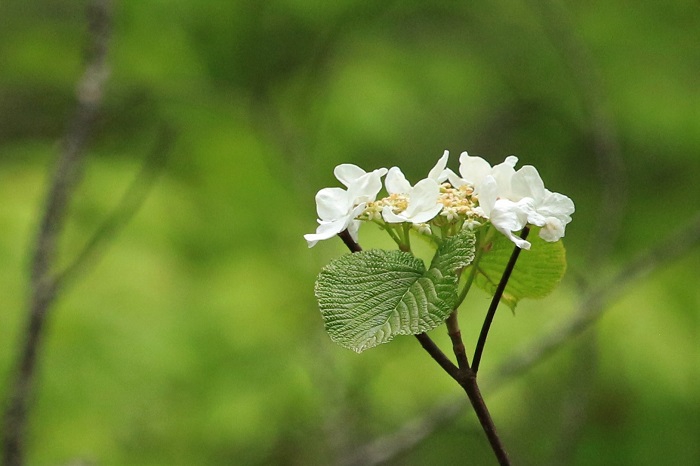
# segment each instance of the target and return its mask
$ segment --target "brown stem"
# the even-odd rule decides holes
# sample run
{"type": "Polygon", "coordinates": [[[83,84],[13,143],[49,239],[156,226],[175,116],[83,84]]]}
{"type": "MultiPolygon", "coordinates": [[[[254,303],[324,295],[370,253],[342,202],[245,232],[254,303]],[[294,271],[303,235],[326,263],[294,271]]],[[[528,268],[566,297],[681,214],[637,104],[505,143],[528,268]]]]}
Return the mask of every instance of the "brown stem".
{"type": "Polygon", "coordinates": [[[492,419],[479,389],[476,378],[476,373],[470,369],[459,371],[463,374],[458,382],[465,391],[477,416],[483,430],[498,461],[500,466],[507,466],[511,464],[509,458],[505,449],[501,442],[492,419]]]}
{"type": "Polygon", "coordinates": [[[342,239],[344,243],[352,253],[361,252],[362,250],[361,246],[352,238],[350,234],[347,230],[344,230],[337,235],[342,239]]]}
{"type": "Polygon", "coordinates": [[[426,333],[420,333],[415,336],[426,351],[453,379],[459,382],[460,376],[461,378],[460,370],[442,351],[426,333]]]}
{"type": "Polygon", "coordinates": [[[476,414],[481,426],[500,465],[505,466],[511,464],[506,451],[501,441],[487,407],[480,392],[476,378],[476,373],[467,365],[462,368],[457,368],[426,333],[415,335],[421,345],[430,355],[465,391],[476,414]]]}
{"type": "MultiPolygon", "coordinates": [[[[516,246],[513,251],[502,277],[497,287],[483,324],[479,337],[473,358],[472,369],[476,375],[477,373],[490,327],[496,312],[497,308],[506,286],[520,253],[521,249],[516,246]]],[[[526,239],[529,233],[529,228],[525,227],[522,232],[521,236],[522,240],[526,239]]]]}
{"type": "Polygon", "coordinates": [[[451,340],[453,347],[453,351],[457,360],[459,368],[462,369],[469,368],[469,364],[465,347],[461,335],[458,319],[458,311],[456,308],[450,315],[446,321],[446,325],[448,330],[448,334],[451,340]]]}

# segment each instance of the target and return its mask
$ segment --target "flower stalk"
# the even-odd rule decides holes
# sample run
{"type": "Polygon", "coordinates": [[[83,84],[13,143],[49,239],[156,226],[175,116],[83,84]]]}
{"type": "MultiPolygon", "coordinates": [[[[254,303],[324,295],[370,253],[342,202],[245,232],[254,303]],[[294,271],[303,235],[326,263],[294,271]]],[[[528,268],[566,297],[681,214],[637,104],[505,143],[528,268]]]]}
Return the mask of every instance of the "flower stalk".
{"type": "MultiPolygon", "coordinates": [[[[476,375],[478,371],[486,341],[498,305],[515,266],[521,250],[519,247],[515,247],[512,253],[493,297],[485,318],[477,343],[473,359],[472,369],[476,375]]],[[[525,227],[520,236],[522,240],[526,240],[529,233],[529,228],[525,227]]]]}
{"type": "MultiPolygon", "coordinates": [[[[476,378],[476,373],[470,368],[466,354],[466,350],[462,340],[457,317],[457,309],[447,319],[448,332],[453,344],[453,348],[459,367],[455,365],[426,333],[422,333],[415,335],[420,344],[445,372],[461,386],[467,395],[483,430],[498,461],[500,466],[507,466],[511,464],[507,453],[500,439],[493,421],[480,391],[476,378]]],[[[346,230],[338,234],[352,253],[361,252],[362,248],[350,235],[346,230]]]]}
{"type": "Polygon", "coordinates": [[[352,253],[332,261],[319,274],[315,290],[326,329],[332,340],[358,353],[391,340],[397,335],[413,334],[425,350],[466,393],[499,464],[509,465],[510,461],[479,389],[477,377],[487,337],[497,309],[520,254],[534,247],[528,262],[548,261],[550,282],[542,284],[542,278],[523,279],[527,274],[522,266],[518,271],[519,278],[509,290],[508,298],[514,303],[525,297],[542,297],[542,289],[551,290],[565,272],[564,247],[559,242],[574,211],[574,204],[567,196],[547,190],[535,167],[525,165],[516,171],[517,157],[509,156],[500,164],[492,166],[482,158],[461,153],[459,175],[447,167],[449,154],[446,150],[426,178],[412,185],[398,167],[380,168],[369,172],[350,164],[339,165],[333,173],[346,188],[323,188],[316,196],[318,226],[315,233],[304,235],[310,247],[337,234],[352,253]],[[458,309],[475,283],[493,294],[470,365],[458,320],[458,309]],[[358,242],[359,227],[364,222],[374,223],[387,232],[398,247],[398,251],[373,250],[363,251],[358,242]],[[411,251],[411,237],[415,234],[425,237],[436,249],[432,261],[427,265],[411,251]],[[427,332],[445,323],[456,364],[437,346],[427,332]],[[539,238],[527,241],[532,227],[539,238]],[[387,195],[381,198],[382,176],[387,195]],[[508,257],[508,241],[516,246],[508,257]],[[497,271],[506,268],[500,278],[497,271]]]}

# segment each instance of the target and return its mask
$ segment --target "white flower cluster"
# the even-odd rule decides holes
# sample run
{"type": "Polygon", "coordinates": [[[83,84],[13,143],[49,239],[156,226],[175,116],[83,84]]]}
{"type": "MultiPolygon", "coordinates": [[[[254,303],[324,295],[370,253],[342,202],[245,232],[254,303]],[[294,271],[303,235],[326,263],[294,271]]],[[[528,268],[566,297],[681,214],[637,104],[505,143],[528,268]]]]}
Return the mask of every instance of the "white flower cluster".
{"type": "Polygon", "coordinates": [[[446,150],[426,178],[412,186],[398,167],[376,169],[369,173],[354,165],[348,164],[339,165],[334,172],[337,179],[348,188],[323,188],[316,196],[317,210],[319,218],[316,233],[304,235],[310,247],[347,229],[352,238],[357,241],[357,234],[361,220],[382,221],[386,224],[409,223],[414,225],[422,232],[430,233],[430,225],[443,226],[448,223],[460,224],[464,228],[474,228],[486,220],[522,249],[530,249],[530,243],[513,234],[528,225],[541,226],[540,235],[545,241],[554,242],[562,237],[575,209],[572,200],[564,195],[547,190],[538,172],[533,166],[527,165],[515,170],[518,157],[510,156],[502,163],[492,167],[487,161],[464,152],[460,156],[459,175],[446,167],[450,153],[446,150]],[[387,197],[376,200],[381,187],[381,178],[384,174],[387,197]]]}

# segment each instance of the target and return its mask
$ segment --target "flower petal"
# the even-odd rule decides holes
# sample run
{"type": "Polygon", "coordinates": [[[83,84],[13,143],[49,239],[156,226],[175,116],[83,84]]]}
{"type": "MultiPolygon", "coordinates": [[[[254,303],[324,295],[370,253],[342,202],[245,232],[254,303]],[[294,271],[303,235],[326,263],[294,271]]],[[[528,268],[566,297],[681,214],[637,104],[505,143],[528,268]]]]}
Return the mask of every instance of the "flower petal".
{"type": "Polygon", "coordinates": [[[419,211],[415,213],[408,219],[411,223],[418,224],[427,223],[438,215],[443,208],[443,204],[437,204],[427,209],[419,211]]]}
{"type": "Polygon", "coordinates": [[[316,200],[318,217],[324,221],[332,221],[346,215],[352,206],[352,200],[348,197],[348,192],[340,188],[335,187],[333,188],[324,188],[319,191],[316,196],[316,200]]]}
{"type": "Polygon", "coordinates": [[[485,218],[489,218],[492,210],[496,202],[498,193],[498,186],[495,179],[489,174],[478,187],[476,193],[478,200],[480,210],[484,213],[485,218]]]}
{"type": "Polygon", "coordinates": [[[335,167],[334,172],[335,177],[342,183],[348,188],[355,180],[366,174],[365,170],[353,164],[342,164],[335,167]]]}
{"type": "Polygon", "coordinates": [[[445,150],[442,156],[438,161],[435,166],[431,169],[427,177],[434,180],[439,183],[443,182],[447,179],[448,175],[446,171],[446,168],[449,156],[449,151],[445,150]]]}
{"type": "Polygon", "coordinates": [[[477,186],[483,181],[485,177],[491,173],[491,166],[487,161],[480,157],[469,156],[468,152],[463,152],[460,156],[460,166],[459,171],[464,181],[473,186],[477,186]]]}
{"type": "Polygon", "coordinates": [[[347,230],[351,237],[355,242],[359,241],[358,233],[361,222],[357,220],[353,220],[347,225],[347,230]]]}
{"type": "Polygon", "coordinates": [[[384,206],[382,210],[382,216],[387,223],[401,223],[407,221],[404,216],[395,214],[391,206],[384,206]]]}
{"type": "Polygon", "coordinates": [[[407,208],[402,215],[414,223],[424,223],[435,217],[442,209],[443,205],[438,202],[440,194],[440,187],[436,180],[428,178],[417,183],[411,191],[407,208]]]}
{"type": "Polygon", "coordinates": [[[538,212],[547,217],[551,216],[559,219],[568,224],[571,220],[570,215],[574,213],[575,209],[573,201],[568,197],[559,193],[555,193],[545,190],[546,192],[542,204],[538,209],[538,212]]]}
{"type": "Polygon", "coordinates": [[[548,217],[545,222],[544,226],[540,231],[539,236],[546,241],[551,242],[555,242],[565,235],[565,223],[558,219],[554,217],[548,217]]]}
{"type": "Polygon", "coordinates": [[[402,172],[398,167],[392,167],[388,172],[385,179],[385,184],[387,191],[391,194],[406,194],[410,192],[411,186],[402,172]]]}
{"type": "Polygon", "coordinates": [[[518,158],[514,156],[508,156],[505,161],[499,164],[495,165],[491,171],[491,174],[494,178],[498,186],[498,197],[505,197],[510,198],[512,197],[511,188],[511,180],[515,173],[514,167],[518,160],[518,158]]]}
{"type": "Polygon", "coordinates": [[[370,202],[375,200],[378,193],[382,189],[381,177],[383,174],[385,169],[378,169],[364,175],[352,182],[348,188],[348,195],[354,204],[365,202],[370,202]]]}
{"type": "Polygon", "coordinates": [[[448,168],[444,172],[447,177],[447,179],[453,187],[458,188],[462,186],[467,184],[467,182],[450,169],[448,168]]]}
{"type": "Polygon", "coordinates": [[[518,237],[513,234],[514,231],[520,231],[526,225],[528,217],[528,210],[527,205],[520,203],[516,203],[506,199],[498,199],[495,204],[491,214],[490,220],[492,224],[496,229],[507,237],[521,249],[530,249],[531,243],[518,237]]]}
{"type": "Polygon", "coordinates": [[[346,227],[345,223],[345,219],[339,219],[337,220],[328,222],[322,221],[314,234],[305,234],[304,237],[308,243],[309,248],[313,247],[318,241],[328,239],[343,231],[346,227]]]}
{"type": "Polygon", "coordinates": [[[544,184],[536,168],[530,165],[527,165],[520,168],[511,178],[511,192],[514,201],[528,196],[538,203],[545,198],[545,189],[544,184]]]}

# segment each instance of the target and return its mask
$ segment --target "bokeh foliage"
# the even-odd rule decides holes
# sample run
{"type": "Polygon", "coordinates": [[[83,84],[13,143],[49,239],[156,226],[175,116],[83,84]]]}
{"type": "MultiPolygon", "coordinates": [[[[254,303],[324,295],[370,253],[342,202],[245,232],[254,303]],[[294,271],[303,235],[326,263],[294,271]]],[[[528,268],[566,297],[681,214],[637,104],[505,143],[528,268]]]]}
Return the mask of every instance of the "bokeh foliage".
{"type": "MultiPolygon", "coordinates": [[[[578,207],[565,239],[570,269],[561,289],[543,301],[523,301],[514,316],[505,308],[497,315],[480,374],[488,388],[489,369],[572,314],[580,282],[598,283],[698,211],[700,163],[700,11],[696,2],[544,2],[508,0],[489,2],[242,0],[232,2],[173,0],[118,3],[105,107],[62,245],[62,262],[67,264],[120,198],[165,123],[178,133],[165,172],[134,220],[110,246],[94,270],[58,301],[43,350],[29,439],[30,464],[65,464],[79,457],[100,464],[329,464],[359,444],[391,431],[449,397],[460,398],[459,391],[408,336],[359,355],[330,344],[313,296],[313,284],[320,267],[344,252],[341,241],[327,241],[308,251],[301,235],[315,229],[314,192],[333,183],[332,167],[348,161],[368,169],[399,164],[413,182],[425,174],[446,147],[455,156],[464,149],[496,162],[513,153],[539,169],[549,188],[569,195],[578,207]],[[596,112],[607,114],[625,166],[619,216],[622,227],[612,249],[593,270],[586,265],[600,221],[605,178],[595,153],[596,112]]],[[[698,464],[700,406],[698,248],[673,265],[631,286],[596,327],[487,400],[512,456],[521,464],[698,464]]],[[[84,1],[0,2],[0,242],[0,395],[4,395],[26,308],[27,262],[51,164],[72,109],[85,40],[84,1]]],[[[465,413],[389,464],[489,464],[493,459],[470,413],[465,413]]],[[[488,301],[477,293],[460,313],[466,339],[473,342],[488,301]]],[[[390,245],[367,227],[360,233],[363,245],[390,245]]],[[[434,338],[447,341],[439,328],[434,338]]]]}

